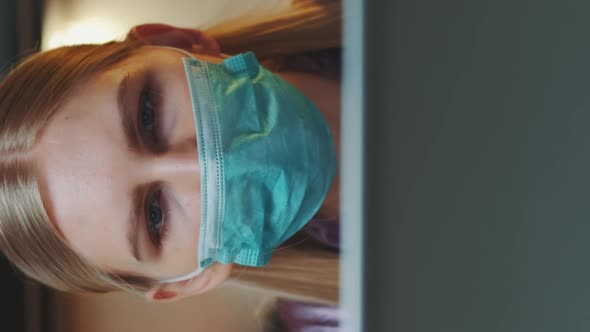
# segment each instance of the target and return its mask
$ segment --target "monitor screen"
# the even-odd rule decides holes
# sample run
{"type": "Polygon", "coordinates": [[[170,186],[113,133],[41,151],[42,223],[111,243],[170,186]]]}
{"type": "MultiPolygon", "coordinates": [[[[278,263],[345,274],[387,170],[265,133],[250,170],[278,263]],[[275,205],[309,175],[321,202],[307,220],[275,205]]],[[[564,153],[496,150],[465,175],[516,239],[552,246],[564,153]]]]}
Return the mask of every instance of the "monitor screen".
{"type": "Polygon", "coordinates": [[[476,1],[392,0],[388,1],[348,1],[347,31],[346,90],[344,97],[346,129],[344,177],[357,175],[350,170],[362,171],[362,179],[350,179],[344,193],[345,239],[349,240],[344,250],[343,297],[349,300],[350,331],[405,331],[420,332],[443,331],[589,331],[590,270],[588,262],[590,225],[590,186],[589,73],[590,45],[587,41],[590,22],[586,17],[590,4],[581,1],[537,2],[506,0],[487,2],[476,1]]]}

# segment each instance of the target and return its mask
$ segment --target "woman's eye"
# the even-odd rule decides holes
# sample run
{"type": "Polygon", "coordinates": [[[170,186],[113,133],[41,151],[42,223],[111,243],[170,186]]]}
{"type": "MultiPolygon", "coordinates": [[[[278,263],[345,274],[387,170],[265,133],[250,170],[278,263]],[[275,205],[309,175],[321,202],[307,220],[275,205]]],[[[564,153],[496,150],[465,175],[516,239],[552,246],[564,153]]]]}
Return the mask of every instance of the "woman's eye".
{"type": "Polygon", "coordinates": [[[163,213],[162,206],[160,200],[161,193],[162,192],[158,191],[151,195],[147,203],[146,211],[147,227],[148,225],[149,235],[152,240],[156,245],[160,244],[162,236],[162,227],[164,222],[163,217],[163,213]]]}
{"type": "Polygon", "coordinates": [[[156,111],[154,103],[151,98],[151,92],[144,92],[141,99],[140,104],[140,118],[142,129],[144,132],[150,136],[155,136],[154,131],[156,127],[156,123],[157,117],[156,111]]]}
{"type": "Polygon", "coordinates": [[[158,92],[158,86],[152,77],[148,76],[145,81],[139,97],[137,111],[137,131],[145,146],[149,150],[156,152],[162,152],[165,148],[165,137],[162,137],[161,130],[161,113],[160,113],[162,102],[162,96],[158,92]]]}

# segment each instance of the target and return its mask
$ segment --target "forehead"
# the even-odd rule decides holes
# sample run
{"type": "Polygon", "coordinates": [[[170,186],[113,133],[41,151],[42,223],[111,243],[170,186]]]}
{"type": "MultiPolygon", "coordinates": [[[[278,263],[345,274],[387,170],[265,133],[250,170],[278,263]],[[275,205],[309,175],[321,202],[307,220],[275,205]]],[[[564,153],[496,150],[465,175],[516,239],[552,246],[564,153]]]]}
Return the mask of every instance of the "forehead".
{"type": "Polygon", "coordinates": [[[33,154],[42,197],[49,217],[68,242],[81,256],[102,267],[130,266],[126,236],[127,222],[132,204],[130,193],[141,175],[140,159],[129,150],[119,117],[117,95],[120,82],[126,75],[148,68],[162,68],[169,87],[175,86],[170,79],[185,78],[180,59],[186,55],[168,49],[147,47],[141,51],[107,70],[97,73],[76,85],[70,92],[38,139],[33,154]]]}
{"type": "MultiPolygon", "coordinates": [[[[110,256],[104,249],[105,240],[124,230],[110,220],[124,220],[128,203],[126,189],[128,181],[122,172],[124,164],[116,164],[112,161],[129,159],[117,112],[117,86],[124,74],[117,66],[111,70],[99,73],[76,87],[60,107],[51,122],[44,130],[35,147],[34,157],[43,200],[50,218],[73,248],[84,257],[91,257],[101,263],[100,253],[110,256]]],[[[115,240],[109,245],[116,250],[124,250],[124,247],[116,247],[119,242],[115,240]]]]}
{"type": "MultiPolygon", "coordinates": [[[[178,55],[166,49],[150,47],[143,47],[130,57],[107,69],[82,80],[73,87],[56,111],[51,121],[38,138],[33,153],[40,178],[46,191],[54,187],[62,188],[64,183],[72,184],[67,196],[90,189],[94,191],[102,186],[89,187],[91,178],[102,177],[107,182],[118,176],[113,171],[118,157],[127,156],[126,144],[118,112],[118,103],[117,98],[120,82],[128,75],[147,66],[157,66],[177,59],[178,55]],[[84,178],[87,180],[79,183],[72,180],[84,178]]],[[[45,197],[55,200],[63,195],[48,193],[45,197]]],[[[66,211],[75,211],[72,205],[66,211]]]]}

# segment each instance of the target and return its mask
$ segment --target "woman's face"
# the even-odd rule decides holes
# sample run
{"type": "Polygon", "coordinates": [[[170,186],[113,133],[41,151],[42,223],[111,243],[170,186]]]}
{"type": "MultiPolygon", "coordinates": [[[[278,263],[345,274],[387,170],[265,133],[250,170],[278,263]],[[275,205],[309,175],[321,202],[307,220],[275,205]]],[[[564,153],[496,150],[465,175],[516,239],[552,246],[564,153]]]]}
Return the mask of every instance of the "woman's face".
{"type": "MultiPolygon", "coordinates": [[[[201,214],[200,173],[191,101],[182,62],[183,54],[170,48],[144,47],[138,54],[109,70],[99,74],[80,84],[71,92],[39,139],[34,154],[44,202],[50,218],[77,253],[90,262],[105,270],[122,274],[143,276],[159,279],[175,277],[197,269],[198,240],[201,214]]],[[[195,280],[199,292],[215,287],[228,277],[232,265],[216,265],[206,270],[195,280]]],[[[209,62],[220,62],[221,58],[196,56],[209,62]]]]}

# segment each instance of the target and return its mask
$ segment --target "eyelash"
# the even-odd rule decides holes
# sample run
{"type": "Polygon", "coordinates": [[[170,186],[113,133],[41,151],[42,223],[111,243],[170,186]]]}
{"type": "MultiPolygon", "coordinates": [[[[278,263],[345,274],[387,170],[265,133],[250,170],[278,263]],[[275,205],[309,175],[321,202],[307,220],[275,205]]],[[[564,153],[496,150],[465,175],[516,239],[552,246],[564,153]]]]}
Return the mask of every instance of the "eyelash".
{"type": "Polygon", "coordinates": [[[165,200],[162,200],[162,190],[158,188],[155,188],[150,191],[145,206],[145,213],[146,225],[150,239],[157,248],[160,248],[165,239],[167,232],[166,212],[165,200]],[[156,220],[152,220],[153,216],[156,220]]]}
{"type": "MultiPolygon", "coordinates": [[[[161,152],[163,148],[160,132],[160,95],[154,87],[153,79],[149,76],[144,80],[146,81],[141,91],[138,104],[138,113],[137,120],[140,136],[145,145],[153,152],[161,152]]],[[[155,247],[160,248],[165,238],[167,228],[166,215],[166,207],[162,198],[163,193],[159,186],[155,186],[155,188],[151,188],[147,197],[145,204],[145,214],[146,226],[150,238],[155,247]]]]}

